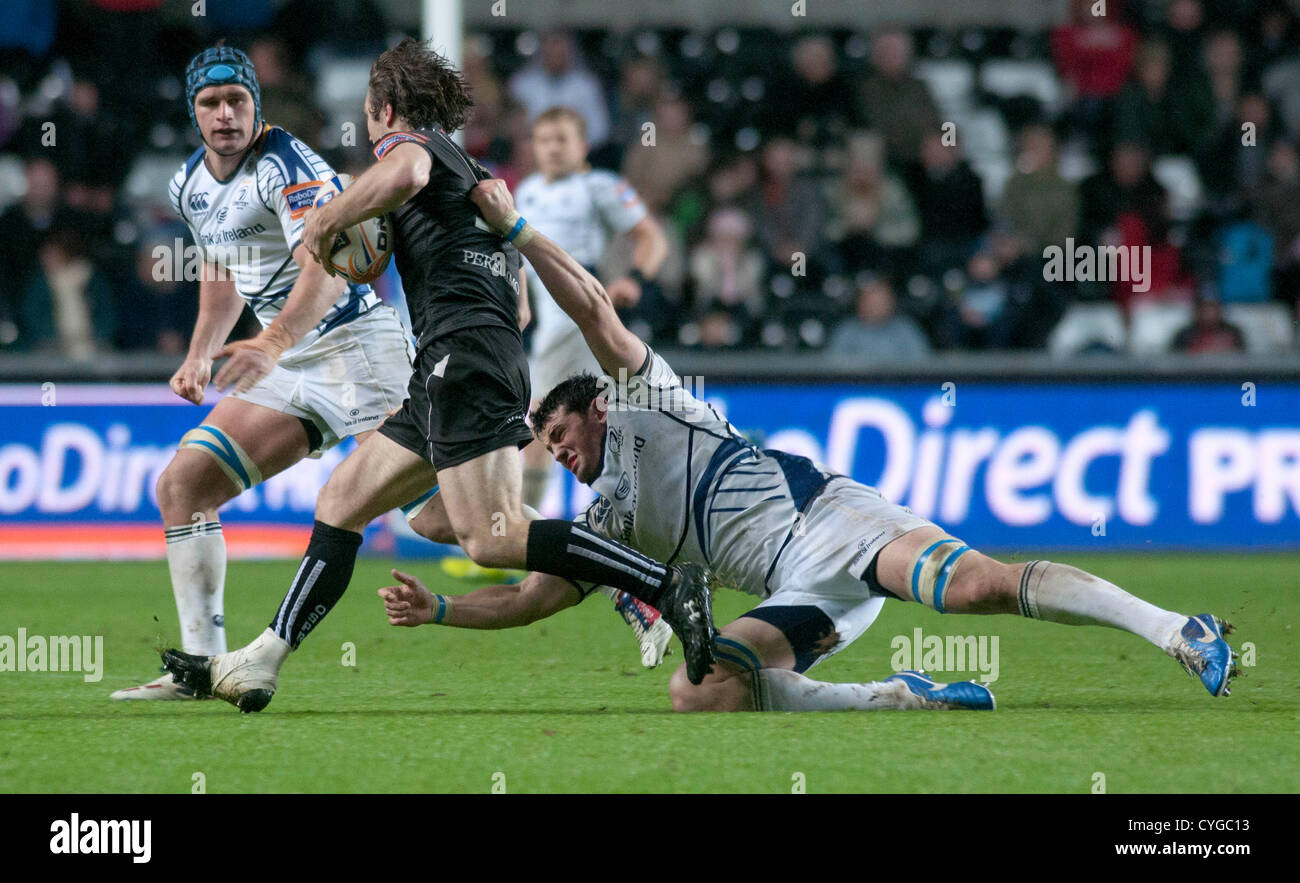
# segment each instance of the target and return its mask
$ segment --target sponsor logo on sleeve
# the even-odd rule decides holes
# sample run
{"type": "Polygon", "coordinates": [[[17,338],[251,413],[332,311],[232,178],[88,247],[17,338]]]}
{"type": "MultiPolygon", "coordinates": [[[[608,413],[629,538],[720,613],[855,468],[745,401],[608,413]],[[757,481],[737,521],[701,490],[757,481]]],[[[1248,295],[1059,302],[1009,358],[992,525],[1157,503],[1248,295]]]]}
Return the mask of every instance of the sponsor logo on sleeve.
{"type": "Polygon", "coordinates": [[[297,219],[313,206],[317,194],[323,182],[316,180],[285,187],[282,192],[289,206],[291,219],[297,219]]]}

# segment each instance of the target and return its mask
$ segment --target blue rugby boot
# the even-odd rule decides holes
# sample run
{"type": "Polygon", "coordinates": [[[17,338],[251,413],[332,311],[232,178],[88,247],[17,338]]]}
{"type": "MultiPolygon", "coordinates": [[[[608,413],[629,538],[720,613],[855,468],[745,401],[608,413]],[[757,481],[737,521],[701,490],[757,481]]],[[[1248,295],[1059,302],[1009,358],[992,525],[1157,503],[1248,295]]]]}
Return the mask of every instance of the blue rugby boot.
{"type": "Polygon", "coordinates": [[[942,684],[920,671],[907,670],[885,679],[886,683],[896,681],[902,682],[917,701],[916,705],[910,707],[932,710],[995,710],[995,698],[987,686],[971,681],[942,684]]]}
{"type": "Polygon", "coordinates": [[[1230,680],[1241,673],[1233,661],[1239,657],[1222,637],[1234,630],[1233,626],[1210,614],[1201,614],[1189,618],[1174,640],[1168,652],[1193,676],[1198,677],[1209,692],[1215,696],[1230,696],[1230,680]]]}

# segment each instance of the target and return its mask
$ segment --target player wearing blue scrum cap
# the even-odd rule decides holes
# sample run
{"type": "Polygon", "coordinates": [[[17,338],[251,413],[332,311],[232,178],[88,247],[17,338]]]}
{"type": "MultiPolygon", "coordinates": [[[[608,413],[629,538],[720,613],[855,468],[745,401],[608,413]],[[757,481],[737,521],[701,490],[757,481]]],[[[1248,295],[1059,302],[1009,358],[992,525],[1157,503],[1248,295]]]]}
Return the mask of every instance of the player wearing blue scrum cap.
{"type": "MultiPolygon", "coordinates": [[[[196,55],[185,72],[187,110],[203,142],[173,177],[168,191],[173,208],[188,226],[201,256],[200,309],[185,361],[169,382],[177,395],[197,405],[203,403],[215,359],[228,357],[213,385],[229,393],[180,441],[179,450],[158,481],[157,496],[165,527],[166,550],[185,649],[198,653],[225,652],[223,599],[227,553],[217,509],[231,499],[304,458],[318,455],[349,435],[364,439],[403,402],[411,369],[411,345],[396,313],[368,287],[330,278],[300,243],[303,219],[322,181],[336,177],[333,169],[303,142],[263,120],[257,74],[245,53],[220,44],[196,55]],[[246,304],[263,326],[256,338],[226,344],[226,340],[246,304]]],[[[189,699],[194,694],[165,675],[151,683],[114,692],[113,699],[189,699]]]]}

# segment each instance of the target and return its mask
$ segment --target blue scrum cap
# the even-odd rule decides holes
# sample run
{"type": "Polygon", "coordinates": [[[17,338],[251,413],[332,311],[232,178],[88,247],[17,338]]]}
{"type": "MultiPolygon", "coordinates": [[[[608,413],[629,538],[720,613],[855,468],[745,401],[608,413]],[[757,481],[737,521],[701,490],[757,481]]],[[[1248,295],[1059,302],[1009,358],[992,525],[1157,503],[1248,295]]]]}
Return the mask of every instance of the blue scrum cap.
{"type": "Polygon", "coordinates": [[[191,60],[186,71],[186,96],[191,122],[197,127],[194,105],[196,94],[205,87],[219,85],[239,85],[248,89],[253,98],[255,110],[254,132],[261,126],[260,90],[254,67],[246,55],[240,50],[223,46],[217,46],[203,50],[191,60]]]}

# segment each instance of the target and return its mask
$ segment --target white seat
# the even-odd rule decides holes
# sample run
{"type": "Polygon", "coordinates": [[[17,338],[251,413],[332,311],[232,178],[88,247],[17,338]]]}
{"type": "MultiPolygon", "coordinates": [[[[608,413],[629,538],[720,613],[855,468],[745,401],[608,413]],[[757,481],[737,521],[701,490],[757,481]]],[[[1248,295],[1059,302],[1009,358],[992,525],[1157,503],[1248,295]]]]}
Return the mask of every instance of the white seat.
{"type": "Polygon", "coordinates": [[[1294,132],[1300,129],[1300,59],[1285,59],[1274,64],[1265,71],[1262,81],[1263,91],[1278,107],[1288,130],[1294,132]]]}
{"type": "Polygon", "coordinates": [[[1234,303],[1223,306],[1225,319],[1240,328],[1245,339],[1246,352],[1267,354],[1285,351],[1292,346],[1294,339],[1294,325],[1287,308],[1282,304],[1274,302],[1262,303],[1234,303]]]}
{"type": "Polygon", "coordinates": [[[1169,352],[1175,335],[1193,320],[1193,307],[1187,303],[1147,302],[1136,300],[1131,306],[1131,321],[1129,335],[1129,349],[1134,356],[1150,356],[1169,352]]]}
{"type": "Polygon", "coordinates": [[[187,158],[185,154],[157,153],[141,154],[133,163],[123,184],[123,196],[129,204],[151,204],[166,205],[168,201],[168,189],[170,180],[187,158]]]}
{"type": "Polygon", "coordinates": [[[1061,102],[1061,87],[1056,73],[1051,64],[1045,61],[1029,60],[991,59],[982,65],[979,78],[981,87],[984,91],[1005,99],[1028,95],[1038,100],[1050,114],[1058,110],[1061,102]]]}
{"type": "Polygon", "coordinates": [[[370,62],[362,59],[334,58],[323,64],[317,82],[316,98],[318,106],[328,113],[339,112],[355,115],[360,111],[368,85],[370,62]]]}
{"type": "Polygon", "coordinates": [[[942,112],[949,118],[966,112],[972,107],[975,79],[974,70],[969,62],[951,59],[921,59],[914,64],[914,74],[926,83],[932,96],[942,112]]]}
{"type": "Polygon", "coordinates": [[[1152,173],[1158,182],[1168,190],[1170,199],[1170,210],[1174,220],[1187,221],[1194,217],[1204,204],[1204,191],[1195,164],[1189,157],[1178,155],[1156,157],[1152,165],[1152,173]]]}
{"type": "Polygon", "coordinates": [[[1010,155],[1010,137],[1001,114],[993,110],[980,110],[972,114],[963,122],[956,123],[959,142],[964,132],[965,140],[964,149],[967,156],[974,160],[991,159],[1008,159],[1010,155]]]}
{"type": "Polygon", "coordinates": [[[1078,182],[1098,172],[1099,166],[1095,159],[1085,150],[1068,147],[1060,152],[1059,170],[1062,177],[1071,182],[1078,182]]]}
{"type": "Polygon", "coordinates": [[[996,205],[1000,204],[1003,191],[1007,181],[1013,175],[1014,165],[1010,158],[1005,156],[985,156],[972,159],[971,166],[982,181],[986,202],[990,205],[996,205]]]}
{"type": "Polygon", "coordinates": [[[26,187],[24,166],[22,162],[16,155],[7,153],[0,153],[0,212],[9,205],[18,201],[24,196],[26,187]]]}
{"type": "Polygon", "coordinates": [[[1062,359],[1077,355],[1091,345],[1100,343],[1117,352],[1123,351],[1126,340],[1126,330],[1123,316],[1118,306],[1112,303],[1080,303],[1070,306],[1065,315],[1053,330],[1049,338],[1047,348],[1052,357],[1062,359]]]}

